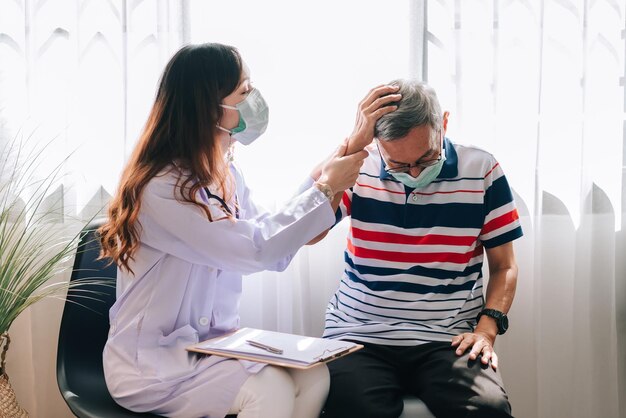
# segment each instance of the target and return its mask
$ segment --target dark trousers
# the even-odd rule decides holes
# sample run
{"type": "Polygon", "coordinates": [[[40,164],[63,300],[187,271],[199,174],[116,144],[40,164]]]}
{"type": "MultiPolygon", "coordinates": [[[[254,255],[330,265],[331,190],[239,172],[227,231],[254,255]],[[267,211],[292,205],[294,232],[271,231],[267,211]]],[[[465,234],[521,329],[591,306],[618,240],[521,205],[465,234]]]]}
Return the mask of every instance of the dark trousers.
{"type": "Polygon", "coordinates": [[[328,363],[331,379],[330,390],[323,413],[322,418],[398,418],[403,409],[403,395],[412,394],[420,398],[436,417],[451,418],[478,417],[482,418],[511,417],[511,408],[499,373],[478,361],[470,361],[468,352],[459,358],[449,343],[434,342],[416,346],[404,347],[368,344],[361,350],[328,363]]]}

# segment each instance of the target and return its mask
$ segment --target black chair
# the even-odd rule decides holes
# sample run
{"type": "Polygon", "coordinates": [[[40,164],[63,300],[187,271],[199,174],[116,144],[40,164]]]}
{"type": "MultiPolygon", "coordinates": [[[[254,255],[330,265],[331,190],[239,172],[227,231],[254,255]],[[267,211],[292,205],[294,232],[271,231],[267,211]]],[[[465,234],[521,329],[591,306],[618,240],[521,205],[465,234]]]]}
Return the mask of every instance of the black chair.
{"type": "Polygon", "coordinates": [[[58,344],[57,365],[57,382],[61,393],[72,412],[79,418],[103,418],[158,417],[158,415],[132,412],[118,405],[109,394],[103,375],[102,354],[109,330],[109,309],[115,300],[116,265],[107,266],[105,261],[97,260],[100,249],[99,242],[96,238],[96,230],[103,221],[94,221],[82,231],[70,281],[94,277],[111,283],[104,285],[88,284],[80,286],[81,292],[69,292],[63,311],[58,344]],[[83,290],[98,292],[92,295],[86,295],[83,290]]]}
{"type": "MultiPolygon", "coordinates": [[[[117,270],[115,265],[108,265],[104,260],[97,260],[100,252],[100,243],[96,231],[102,224],[104,220],[96,220],[85,227],[81,234],[81,238],[78,246],[70,281],[91,278],[97,278],[107,284],[89,284],[81,285],[80,292],[69,292],[64,308],[59,335],[57,359],[57,381],[61,394],[73,413],[80,418],[104,418],[159,417],[158,415],[147,413],[136,413],[119,406],[111,397],[105,382],[102,361],[102,354],[109,330],[109,310],[116,298],[116,280],[117,270]],[[83,291],[97,292],[89,296],[83,291]]],[[[227,418],[236,418],[236,415],[228,415],[227,418]]]]}

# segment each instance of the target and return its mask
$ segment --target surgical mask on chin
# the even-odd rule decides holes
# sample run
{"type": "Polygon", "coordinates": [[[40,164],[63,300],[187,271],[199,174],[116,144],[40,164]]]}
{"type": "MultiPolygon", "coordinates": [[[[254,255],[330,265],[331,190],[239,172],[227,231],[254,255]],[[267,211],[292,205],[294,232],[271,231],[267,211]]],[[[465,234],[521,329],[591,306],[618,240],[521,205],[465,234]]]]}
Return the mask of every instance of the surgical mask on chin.
{"type": "Polygon", "coordinates": [[[258,89],[253,89],[246,97],[243,101],[234,106],[224,105],[219,105],[224,108],[237,110],[239,114],[239,125],[231,130],[221,127],[218,123],[217,127],[222,130],[229,133],[233,138],[244,145],[248,145],[255,141],[259,136],[265,132],[269,121],[269,108],[267,104],[258,89]]]}
{"type": "Polygon", "coordinates": [[[442,169],[445,159],[446,161],[445,154],[438,163],[432,166],[424,168],[420,174],[416,177],[412,177],[409,173],[390,173],[394,178],[402,183],[406,186],[410,188],[422,188],[426,186],[432,182],[438,176],[442,169]]]}

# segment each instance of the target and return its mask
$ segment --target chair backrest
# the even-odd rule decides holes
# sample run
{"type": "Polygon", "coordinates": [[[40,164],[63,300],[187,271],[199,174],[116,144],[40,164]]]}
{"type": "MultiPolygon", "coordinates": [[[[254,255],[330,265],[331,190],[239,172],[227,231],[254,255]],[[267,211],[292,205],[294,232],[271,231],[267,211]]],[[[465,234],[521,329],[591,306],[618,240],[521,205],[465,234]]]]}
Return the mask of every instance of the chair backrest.
{"type": "Polygon", "coordinates": [[[79,290],[68,292],[64,308],[59,335],[57,359],[57,382],[62,395],[73,413],[79,417],[157,417],[151,414],[137,414],[126,410],[116,404],[109,394],[104,377],[102,362],[102,354],[109,330],[109,310],[116,298],[115,290],[117,270],[115,264],[108,265],[107,260],[99,260],[100,244],[96,231],[102,225],[103,220],[91,222],[82,232],[74,263],[70,281],[91,278],[96,278],[107,283],[102,285],[90,284],[80,285],[79,290]]]}
{"type": "Polygon", "coordinates": [[[73,382],[72,379],[79,378],[80,374],[70,373],[75,368],[83,367],[92,370],[96,368],[102,374],[102,353],[107,337],[109,329],[109,310],[115,300],[115,284],[117,271],[115,264],[107,265],[106,260],[97,260],[101,248],[95,232],[101,226],[102,220],[91,223],[83,230],[76,255],[70,281],[74,282],[81,279],[94,278],[109,282],[108,285],[97,285],[91,284],[81,285],[78,291],[69,291],[64,308],[59,337],[57,360],[57,369],[65,372],[65,377],[69,386],[74,387],[81,382],[73,382]]]}

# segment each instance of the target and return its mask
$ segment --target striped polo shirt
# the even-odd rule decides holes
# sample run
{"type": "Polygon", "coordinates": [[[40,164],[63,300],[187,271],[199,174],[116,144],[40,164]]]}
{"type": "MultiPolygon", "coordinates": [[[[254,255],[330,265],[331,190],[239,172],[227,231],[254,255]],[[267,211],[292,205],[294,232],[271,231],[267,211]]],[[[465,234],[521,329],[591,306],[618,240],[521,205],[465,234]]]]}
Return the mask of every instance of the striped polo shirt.
{"type": "Polygon", "coordinates": [[[384,164],[377,149],[371,146],[355,185],[345,192],[336,214],[337,222],[349,215],[350,225],[345,253],[345,268],[338,288],[327,306],[324,337],[347,339],[386,345],[413,345],[435,341],[449,341],[453,335],[474,330],[476,316],[484,306],[482,269],[483,263],[483,246],[490,249],[523,236],[511,190],[499,164],[490,153],[475,147],[455,144],[445,137],[444,142],[446,160],[438,177],[425,188],[409,189],[384,171],[384,164]]]}

